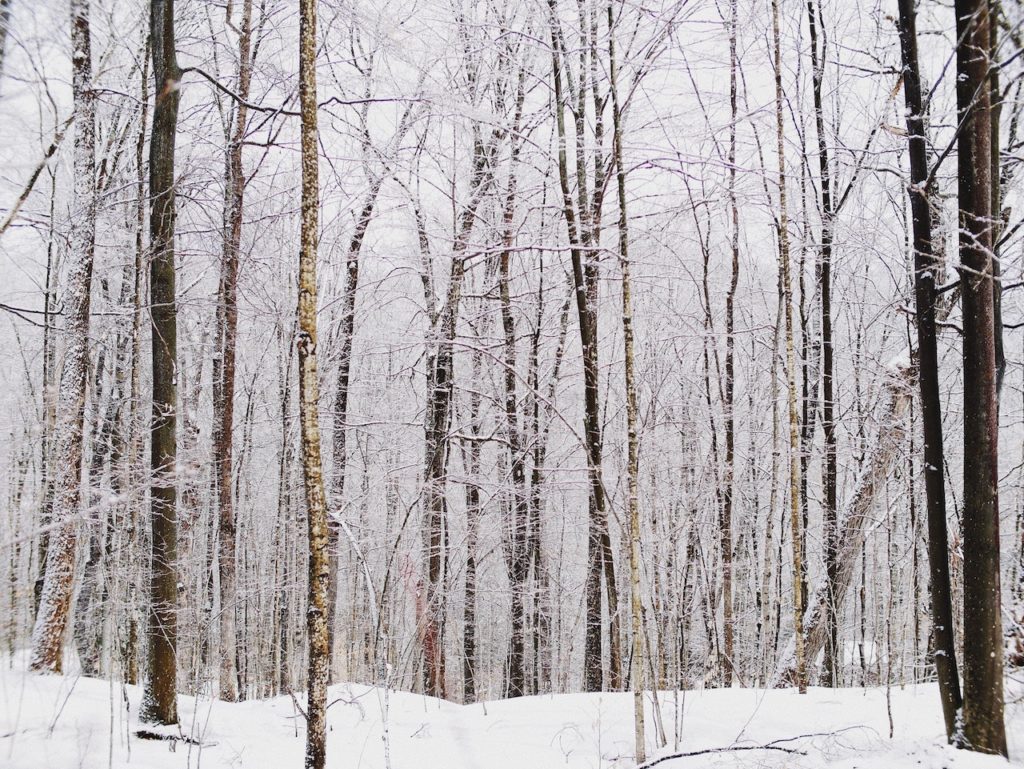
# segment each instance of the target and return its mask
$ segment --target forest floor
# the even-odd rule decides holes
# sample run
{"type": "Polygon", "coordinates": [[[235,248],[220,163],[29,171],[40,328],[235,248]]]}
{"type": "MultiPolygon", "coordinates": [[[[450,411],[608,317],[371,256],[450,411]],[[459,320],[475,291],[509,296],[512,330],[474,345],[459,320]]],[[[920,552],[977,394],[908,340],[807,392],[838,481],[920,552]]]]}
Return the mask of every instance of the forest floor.
{"type": "MultiPolygon", "coordinates": [[[[803,697],[794,690],[713,689],[663,694],[660,699],[668,746],[650,751],[654,758],[677,752],[715,751],[660,762],[661,769],[704,767],[840,767],[844,769],[982,769],[1008,766],[1004,760],[951,749],[944,744],[937,692],[933,685],[908,686],[885,688],[829,690],[814,687],[803,697]],[[679,725],[679,745],[674,746],[673,722],[679,725]]],[[[340,769],[624,769],[634,767],[631,695],[627,694],[583,694],[547,695],[463,706],[418,695],[355,685],[339,685],[330,688],[328,766],[340,769]]],[[[281,769],[302,767],[304,746],[303,718],[291,696],[233,704],[185,696],[178,699],[183,733],[189,740],[166,741],[138,737],[141,688],[73,675],[45,676],[24,673],[24,665],[3,658],[0,673],[0,766],[9,769],[58,769],[113,767],[168,769],[231,767],[281,769]]],[[[1014,765],[1024,765],[1024,690],[1011,682],[1006,723],[1014,765]]],[[[656,744],[652,705],[648,699],[648,746],[656,744]]]]}

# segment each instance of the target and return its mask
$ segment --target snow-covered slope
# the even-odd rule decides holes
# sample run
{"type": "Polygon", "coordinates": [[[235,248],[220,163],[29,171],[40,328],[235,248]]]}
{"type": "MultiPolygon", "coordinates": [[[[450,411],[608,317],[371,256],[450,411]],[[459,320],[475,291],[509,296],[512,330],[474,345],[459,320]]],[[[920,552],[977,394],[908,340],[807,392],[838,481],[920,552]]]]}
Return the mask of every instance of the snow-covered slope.
{"type": "MultiPolygon", "coordinates": [[[[593,769],[633,766],[631,699],[623,694],[541,696],[463,706],[411,694],[345,684],[330,689],[328,765],[340,769],[525,769],[544,768],[593,769]]],[[[969,769],[1006,766],[1004,760],[952,750],[944,745],[936,690],[930,685],[891,690],[894,736],[890,741],[885,690],[812,690],[804,697],[791,690],[712,690],[662,695],[661,704],[668,747],[654,750],[653,706],[648,711],[649,745],[653,756],[715,748],[774,745],[802,753],[762,750],[715,752],[661,762],[662,769],[717,766],[770,767],[836,767],[864,769],[934,768],[969,769]],[[674,751],[673,722],[679,723],[679,745],[674,751]]],[[[188,767],[302,767],[305,730],[302,717],[290,697],[232,704],[181,696],[182,730],[198,744],[141,739],[135,735],[141,689],[78,676],[37,676],[9,668],[5,659],[0,678],[0,767],[7,769],[70,769],[78,767],[143,767],[147,769],[178,769],[188,767]]],[[[1008,707],[1008,730],[1013,755],[1024,753],[1024,706],[1008,707]]]]}

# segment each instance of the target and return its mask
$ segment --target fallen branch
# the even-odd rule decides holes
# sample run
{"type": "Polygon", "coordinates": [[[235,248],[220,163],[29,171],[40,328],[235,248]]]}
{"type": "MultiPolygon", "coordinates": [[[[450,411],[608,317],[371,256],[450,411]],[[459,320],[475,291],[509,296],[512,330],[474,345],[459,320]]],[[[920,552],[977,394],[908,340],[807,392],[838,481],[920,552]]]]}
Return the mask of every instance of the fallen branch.
{"type": "Polygon", "coordinates": [[[762,745],[734,746],[715,748],[710,748],[687,752],[679,752],[660,757],[649,762],[638,765],[635,769],[648,769],[668,760],[720,753],[745,751],[772,750],[797,755],[807,755],[807,752],[799,749],[783,747],[782,743],[790,743],[800,740],[818,737],[835,737],[842,733],[862,728],[859,726],[852,726],[833,731],[802,734],[790,737],[776,739],[762,745]]]}
{"type": "Polygon", "coordinates": [[[636,769],[648,769],[664,762],[672,760],[711,754],[732,752],[772,750],[797,755],[807,755],[805,751],[789,748],[769,743],[764,745],[748,746],[737,746],[705,749],[693,751],[670,754],[640,765],[636,769]]]}
{"type": "Polygon", "coordinates": [[[181,742],[192,745],[201,746],[210,746],[215,743],[203,743],[199,740],[195,738],[187,736],[180,732],[176,734],[164,733],[156,731],[144,729],[140,729],[135,732],[135,736],[140,739],[146,740],[167,741],[174,743],[181,742]]]}

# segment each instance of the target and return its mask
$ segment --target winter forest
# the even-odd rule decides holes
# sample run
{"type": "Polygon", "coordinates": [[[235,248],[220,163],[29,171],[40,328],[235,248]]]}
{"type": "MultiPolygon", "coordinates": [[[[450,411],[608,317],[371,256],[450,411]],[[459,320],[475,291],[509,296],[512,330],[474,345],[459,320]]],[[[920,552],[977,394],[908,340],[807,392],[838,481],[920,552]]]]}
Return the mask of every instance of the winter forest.
{"type": "Polygon", "coordinates": [[[1002,0],[0,0],[0,766],[28,767],[480,767],[998,767],[1024,754],[1024,5],[1002,0]]]}

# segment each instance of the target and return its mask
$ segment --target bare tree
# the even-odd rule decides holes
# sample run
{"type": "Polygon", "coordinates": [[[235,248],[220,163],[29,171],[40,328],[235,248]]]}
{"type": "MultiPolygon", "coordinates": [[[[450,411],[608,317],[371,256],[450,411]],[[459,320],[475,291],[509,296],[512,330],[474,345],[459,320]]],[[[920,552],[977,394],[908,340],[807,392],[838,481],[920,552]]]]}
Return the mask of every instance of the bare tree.
{"type": "Polygon", "coordinates": [[[72,84],[75,113],[74,180],[79,216],[73,227],[70,252],[71,267],[67,289],[67,340],[56,407],[56,448],[58,460],[55,464],[53,484],[53,522],[56,527],[49,538],[43,587],[32,640],[32,669],[61,672],[63,657],[63,642],[70,611],[76,563],[77,534],[80,514],[84,416],[89,358],[88,338],[96,220],[95,158],[96,154],[96,117],[93,84],[89,0],[74,0],[71,5],[72,55],[72,84]]]}
{"type": "Polygon", "coordinates": [[[797,411],[796,370],[793,336],[792,297],[786,187],[783,86],[782,80],[781,37],[779,23],[779,0],[772,0],[773,48],[774,52],[777,150],[779,167],[778,178],[779,213],[777,222],[779,247],[780,275],[783,298],[785,325],[785,341],[788,381],[790,489],[791,524],[794,596],[793,600],[796,671],[796,683],[801,693],[806,691],[807,680],[804,647],[802,576],[803,570],[803,554],[801,548],[799,419],[797,411]]]}
{"type": "Polygon", "coordinates": [[[239,59],[237,75],[237,99],[226,160],[225,181],[224,230],[220,280],[218,291],[216,332],[217,336],[213,370],[214,433],[213,444],[215,462],[214,483],[218,513],[218,562],[220,582],[219,671],[219,697],[231,702],[238,698],[237,641],[235,624],[237,579],[236,551],[236,525],[233,494],[233,467],[234,409],[238,312],[237,291],[246,180],[243,165],[243,145],[246,133],[252,68],[252,0],[244,0],[239,35],[239,59]]]}
{"type": "Polygon", "coordinates": [[[910,162],[910,182],[908,186],[912,214],[915,291],[917,318],[918,368],[921,391],[924,472],[928,525],[928,544],[934,662],[937,674],[947,738],[953,740],[957,726],[957,714],[962,704],[954,641],[947,534],[942,417],[937,345],[936,308],[936,284],[942,267],[935,253],[931,195],[928,186],[929,174],[925,128],[925,110],[917,49],[916,13],[913,0],[899,0],[899,21],[910,162]]]}
{"type": "Polygon", "coordinates": [[[603,482],[601,411],[599,384],[598,321],[597,309],[599,265],[593,252],[599,245],[607,169],[603,151],[603,99],[596,81],[596,12],[589,13],[585,4],[579,4],[581,43],[577,46],[579,60],[577,75],[573,77],[555,0],[549,0],[549,8],[555,119],[557,131],[557,159],[563,211],[569,242],[583,362],[584,386],[584,439],[590,489],[587,570],[585,593],[586,615],[584,658],[584,689],[599,692],[605,684],[603,667],[602,580],[604,584],[609,616],[609,687],[615,690],[621,686],[621,655],[616,581],[603,482]],[[576,198],[574,202],[570,184],[565,113],[567,107],[572,111],[575,125],[576,198]],[[587,141],[585,136],[588,95],[594,100],[593,174],[588,175],[587,141]]]}
{"type": "Polygon", "coordinates": [[[618,212],[618,245],[622,283],[622,314],[627,433],[627,482],[631,628],[632,637],[630,682],[633,693],[635,760],[641,765],[646,759],[644,703],[645,657],[644,613],[641,580],[641,525],[639,505],[639,439],[637,387],[635,377],[633,309],[629,256],[629,236],[626,179],[626,170],[623,157],[623,111],[618,89],[618,68],[615,45],[615,21],[612,1],[607,7],[609,83],[613,118],[613,157],[615,170],[618,212]]]}

